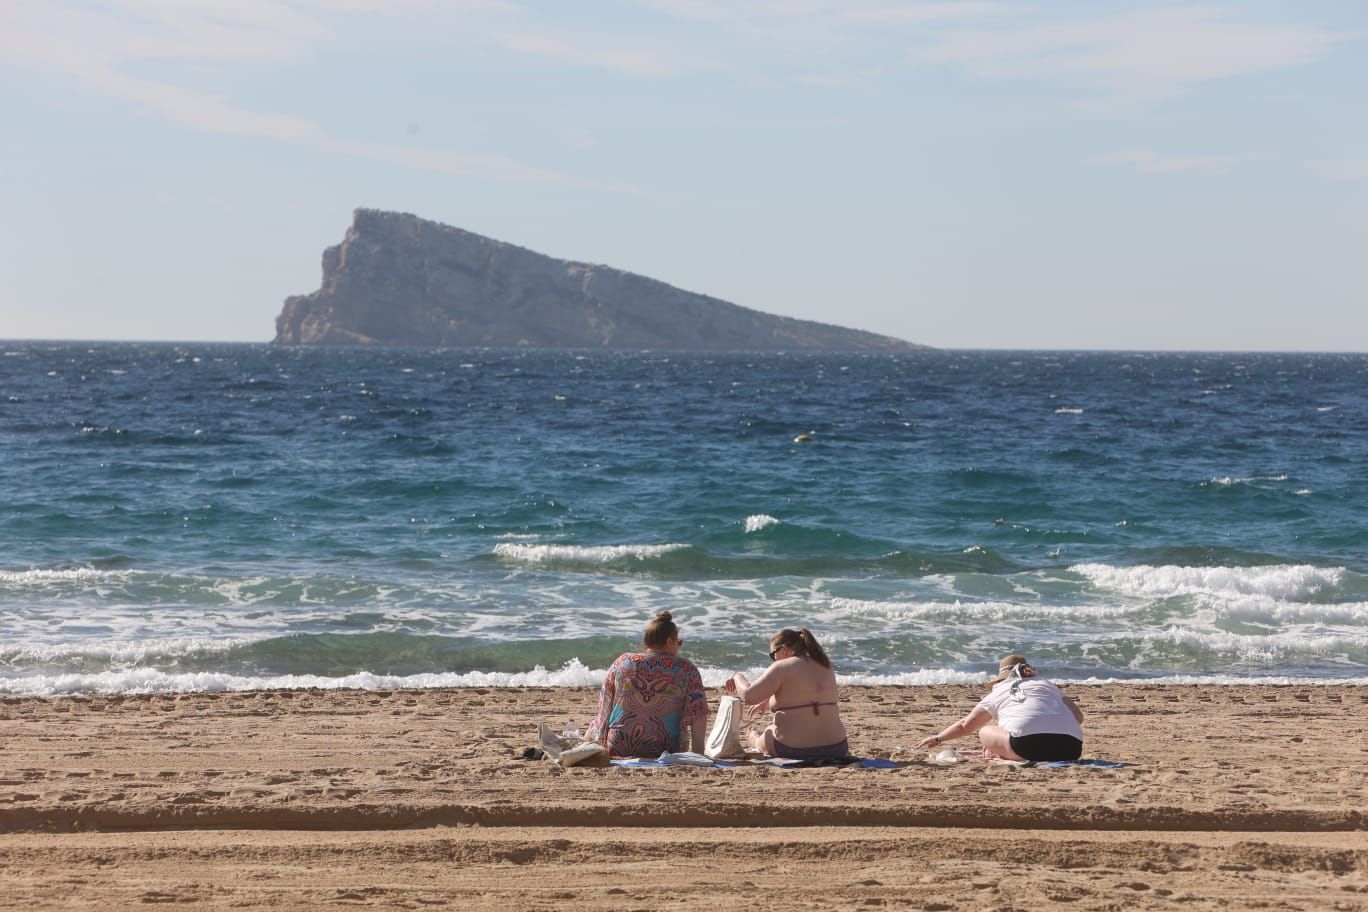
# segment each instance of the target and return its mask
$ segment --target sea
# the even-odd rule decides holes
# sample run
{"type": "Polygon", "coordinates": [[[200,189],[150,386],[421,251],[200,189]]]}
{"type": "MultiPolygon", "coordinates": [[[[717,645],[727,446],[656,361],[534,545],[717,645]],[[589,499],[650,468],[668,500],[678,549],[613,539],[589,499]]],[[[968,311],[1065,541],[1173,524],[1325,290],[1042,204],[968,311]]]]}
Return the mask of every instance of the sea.
{"type": "Polygon", "coordinates": [[[282,688],[593,686],[657,611],[670,610],[707,684],[765,667],[769,636],[782,627],[810,627],[847,683],[929,684],[982,682],[1004,653],[1024,653],[1051,679],[1080,682],[1368,682],[1368,354],[920,351],[895,354],[726,353],[318,348],[241,344],[64,343],[0,341],[0,694],[41,696],[282,688]]]}

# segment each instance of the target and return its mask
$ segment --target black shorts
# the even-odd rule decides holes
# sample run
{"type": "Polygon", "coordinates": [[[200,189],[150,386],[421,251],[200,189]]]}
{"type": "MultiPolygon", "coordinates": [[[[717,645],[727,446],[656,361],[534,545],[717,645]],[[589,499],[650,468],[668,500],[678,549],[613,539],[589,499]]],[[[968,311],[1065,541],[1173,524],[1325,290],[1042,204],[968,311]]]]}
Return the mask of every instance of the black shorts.
{"type": "Polygon", "coordinates": [[[1078,760],[1082,753],[1082,741],[1070,735],[1047,733],[1022,736],[1011,736],[1009,740],[1011,748],[1018,756],[1032,762],[1069,761],[1078,760]]]}

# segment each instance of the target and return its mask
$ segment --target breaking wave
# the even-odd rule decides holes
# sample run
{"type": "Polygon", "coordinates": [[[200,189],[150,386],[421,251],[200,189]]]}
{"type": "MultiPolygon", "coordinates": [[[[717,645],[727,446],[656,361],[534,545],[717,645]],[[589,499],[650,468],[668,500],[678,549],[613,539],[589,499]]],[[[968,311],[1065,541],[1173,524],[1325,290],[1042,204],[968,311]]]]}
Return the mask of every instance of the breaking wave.
{"type": "Polygon", "coordinates": [[[1260,595],[1285,600],[1303,600],[1332,593],[1340,588],[1346,569],[1342,567],[1325,568],[1308,565],[1289,565],[1242,567],[1135,566],[1119,567],[1102,564],[1078,564],[1068,569],[1089,579],[1096,587],[1122,595],[1161,598],[1182,595],[1260,595]]]}
{"type": "Polygon", "coordinates": [[[777,525],[781,522],[774,517],[766,514],[757,514],[746,517],[744,521],[744,531],[747,533],[754,533],[771,526],[777,525]]]}
{"type": "Polygon", "coordinates": [[[495,545],[493,554],[511,562],[535,565],[578,564],[603,565],[633,561],[642,561],[690,548],[684,544],[639,544],[588,546],[553,544],[531,544],[503,542],[495,545]]]}

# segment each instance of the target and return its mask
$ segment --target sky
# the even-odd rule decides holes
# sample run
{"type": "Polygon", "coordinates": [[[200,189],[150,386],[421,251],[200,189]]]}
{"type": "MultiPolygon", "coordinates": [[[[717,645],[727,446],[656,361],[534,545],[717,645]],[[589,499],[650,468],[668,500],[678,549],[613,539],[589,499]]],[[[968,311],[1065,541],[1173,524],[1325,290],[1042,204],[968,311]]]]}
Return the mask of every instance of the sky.
{"type": "Polygon", "coordinates": [[[268,341],[285,297],[318,289],[322,249],[341,240],[356,207],[405,211],[562,258],[607,264],[770,313],[830,322],[948,348],[1368,351],[1368,4],[1357,0],[1183,2],[899,2],[895,0],[449,0],[0,0],[0,338],[268,341]]]}

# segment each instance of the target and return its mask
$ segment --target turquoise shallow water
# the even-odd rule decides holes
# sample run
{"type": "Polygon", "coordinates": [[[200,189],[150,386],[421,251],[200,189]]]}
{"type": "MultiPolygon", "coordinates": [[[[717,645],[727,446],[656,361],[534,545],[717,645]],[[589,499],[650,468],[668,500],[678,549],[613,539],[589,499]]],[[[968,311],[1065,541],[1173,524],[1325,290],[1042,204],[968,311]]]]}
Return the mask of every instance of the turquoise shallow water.
{"type": "Polygon", "coordinates": [[[0,350],[0,692],[35,693],[311,685],[590,683],[657,609],[675,610],[705,677],[762,664],[766,638],[778,626],[808,624],[829,646],[846,680],[972,680],[1005,651],[1025,651],[1057,678],[1368,680],[1368,413],[1368,355],[932,352],[897,355],[690,355],[9,342],[0,350]]]}

